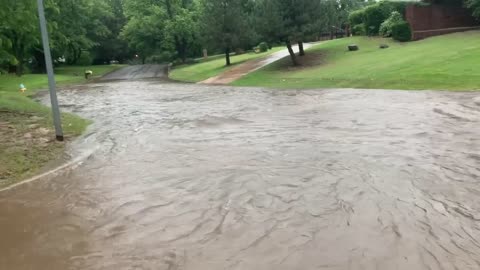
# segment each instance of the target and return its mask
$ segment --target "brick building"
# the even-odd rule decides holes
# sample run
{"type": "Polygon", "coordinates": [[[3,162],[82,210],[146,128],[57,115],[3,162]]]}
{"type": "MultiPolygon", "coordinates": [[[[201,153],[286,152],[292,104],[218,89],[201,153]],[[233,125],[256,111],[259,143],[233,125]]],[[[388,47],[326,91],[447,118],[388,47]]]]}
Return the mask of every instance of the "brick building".
{"type": "MultiPolygon", "coordinates": [[[[417,40],[429,37],[434,36],[456,32],[465,31],[480,28],[480,23],[471,15],[471,11],[462,7],[461,5],[452,5],[431,3],[430,5],[416,5],[414,4],[407,6],[405,14],[406,19],[409,23],[412,29],[412,39],[417,40]]],[[[432,0],[424,2],[433,2],[432,0]]]]}
{"type": "MultiPolygon", "coordinates": [[[[470,30],[480,28],[480,23],[470,14],[472,14],[471,10],[466,9],[459,4],[455,5],[449,4],[438,4],[432,3],[429,5],[418,5],[414,4],[407,6],[405,13],[406,20],[409,22],[412,29],[413,40],[417,40],[429,37],[470,30]]],[[[433,2],[432,0],[424,2],[433,2]]]]}

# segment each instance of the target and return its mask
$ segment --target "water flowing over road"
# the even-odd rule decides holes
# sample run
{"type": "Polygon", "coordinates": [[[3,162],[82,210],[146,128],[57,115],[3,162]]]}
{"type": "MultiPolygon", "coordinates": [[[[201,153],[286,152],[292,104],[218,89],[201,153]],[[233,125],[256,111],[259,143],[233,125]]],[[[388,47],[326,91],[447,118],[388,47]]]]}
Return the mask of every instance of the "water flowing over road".
{"type": "Polygon", "coordinates": [[[96,121],[86,136],[71,144],[69,152],[73,154],[96,150],[83,164],[49,180],[37,181],[0,193],[0,269],[12,270],[41,269],[56,270],[77,269],[208,270],[231,269],[287,270],[296,269],[366,269],[452,270],[480,269],[480,94],[421,91],[343,90],[296,91],[166,83],[157,81],[125,81],[100,83],[71,88],[61,92],[59,98],[64,108],[96,121]]]}

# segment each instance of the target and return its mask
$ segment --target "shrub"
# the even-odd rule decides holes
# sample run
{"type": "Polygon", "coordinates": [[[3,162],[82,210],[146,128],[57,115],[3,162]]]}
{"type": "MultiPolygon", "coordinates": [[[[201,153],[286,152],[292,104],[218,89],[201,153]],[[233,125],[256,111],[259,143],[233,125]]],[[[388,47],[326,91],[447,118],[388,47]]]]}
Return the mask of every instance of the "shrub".
{"type": "Polygon", "coordinates": [[[258,46],[259,51],[262,52],[267,52],[269,49],[269,47],[267,43],[265,42],[261,42],[258,46]]]}
{"type": "Polygon", "coordinates": [[[84,50],[81,54],[80,58],[77,60],[76,64],[82,66],[88,66],[92,64],[93,60],[89,52],[85,51],[84,50]]]}
{"type": "Polygon", "coordinates": [[[392,38],[396,40],[402,42],[410,41],[412,37],[411,27],[410,26],[408,22],[403,21],[392,25],[392,38]]]}
{"type": "Polygon", "coordinates": [[[380,35],[386,37],[390,37],[392,34],[392,26],[395,24],[402,22],[404,22],[402,15],[397,11],[393,11],[388,19],[383,22],[380,26],[379,33],[380,35]]]}
{"type": "Polygon", "coordinates": [[[165,51],[158,54],[153,55],[147,58],[146,61],[147,63],[156,64],[167,63],[172,61],[175,57],[174,53],[166,51],[165,51]]]}
{"type": "Polygon", "coordinates": [[[235,51],[235,55],[240,55],[245,53],[245,50],[242,48],[236,48],[235,51]]]}
{"type": "Polygon", "coordinates": [[[384,20],[385,22],[386,17],[384,13],[379,4],[374,4],[376,5],[372,5],[365,8],[365,30],[367,30],[367,35],[372,36],[378,35],[378,30],[380,29],[380,25],[384,20]]]}
{"type": "Polygon", "coordinates": [[[360,35],[366,35],[365,25],[362,23],[360,24],[354,25],[352,28],[352,34],[357,36],[360,35]]]}
{"type": "MultiPolygon", "coordinates": [[[[358,17],[362,17],[361,13],[363,13],[363,22],[368,35],[378,35],[380,28],[381,24],[391,16],[392,12],[397,11],[403,17],[405,13],[406,6],[411,4],[424,5],[419,3],[410,1],[380,1],[380,2],[370,5],[359,11],[352,12],[351,14],[357,12],[361,14],[354,14],[353,15],[352,20],[357,21],[359,20],[358,17]]],[[[355,23],[351,25],[356,25],[355,23]]]]}
{"type": "Polygon", "coordinates": [[[364,9],[362,9],[354,11],[349,14],[348,20],[350,24],[350,25],[355,26],[359,25],[364,23],[364,18],[365,12],[364,14],[364,9]]]}

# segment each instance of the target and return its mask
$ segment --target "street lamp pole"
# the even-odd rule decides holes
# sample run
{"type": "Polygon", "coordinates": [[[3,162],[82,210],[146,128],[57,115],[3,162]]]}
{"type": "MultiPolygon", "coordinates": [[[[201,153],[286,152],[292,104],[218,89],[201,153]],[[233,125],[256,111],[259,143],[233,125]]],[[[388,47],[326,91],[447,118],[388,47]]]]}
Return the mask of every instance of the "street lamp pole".
{"type": "Polygon", "coordinates": [[[47,28],[44,9],[44,0],[37,0],[40,25],[42,40],[47,71],[48,77],[50,97],[52,109],[54,126],[55,126],[56,138],[59,142],[64,140],[63,131],[62,129],[60,112],[56,92],[56,86],[53,68],[51,53],[50,48],[47,28]]]}

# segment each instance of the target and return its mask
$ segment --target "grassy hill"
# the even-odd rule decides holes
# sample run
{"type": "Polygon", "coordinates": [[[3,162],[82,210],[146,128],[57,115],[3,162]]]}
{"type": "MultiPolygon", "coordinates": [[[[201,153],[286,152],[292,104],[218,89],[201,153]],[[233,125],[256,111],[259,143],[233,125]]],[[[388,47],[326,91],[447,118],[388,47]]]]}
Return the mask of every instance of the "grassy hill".
{"type": "Polygon", "coordinates": [[[480,90],[480,77],[477,72],[480,68],[480,31],[470,31],[431,38],[420,41],[405,43],[394,42],[390,39],[361,37],[355,37],[325,42],[310,49],[302,60],[304,66],[297,68],[292,68],[288,59],[284,59],[248,75],[232,84],[240,86],[260,86],[280,88],[321,88],[332,87],[355,88],[414,89],[464,90],[480,90]],[[347,47],[350,43],[359,45],[360,50],[355,52],[348,52],[347,47]],[[379,44],[387,44],[391,47],[387,49],[379,49],[379,44]]]}
{"type": "Polygon", "coordinates": [[[182,65],[175,67],[169,75],[169,78],[180,81],[189,82],[199,82],[218,75],[226,71],[236,65],[251,60],[266,56],[270,54],[278,51],[284,48],[282,47],[275,47],[267,52],[261,53],[256,53],[252,52],[239,55],[235,55],[231,56],[232,66],[229,67],[225,66],[225,60],[224,55],[221,55],[209,57],[209,59],[205,61],[201,60],[201,62],[196,64],[190,65],[182,65]]]}

